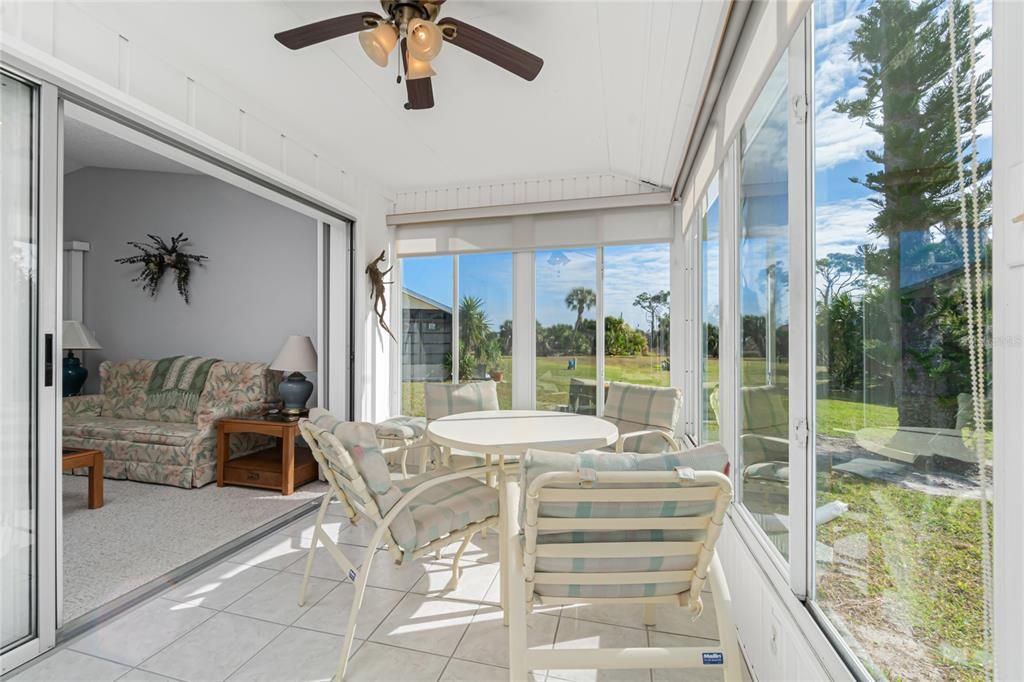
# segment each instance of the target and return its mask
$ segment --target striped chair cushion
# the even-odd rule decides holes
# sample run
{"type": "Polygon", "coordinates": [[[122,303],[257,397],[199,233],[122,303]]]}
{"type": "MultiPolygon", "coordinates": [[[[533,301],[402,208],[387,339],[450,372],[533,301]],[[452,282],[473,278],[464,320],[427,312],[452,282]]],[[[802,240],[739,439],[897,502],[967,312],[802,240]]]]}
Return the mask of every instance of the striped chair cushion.
{"type": "Polygon", "coordinates": [[[377,439],[402,440],[412,440],[421,438],[426,430],[426,418],[400,415],[381,422],[375,425],[377,439]]]}
{"type": "Polygon", "coordinates": [[[745,387],[741,389],[743,428],[744,432],[777,437],[788,437],[788,413],[786,388],[772,385],[765,386],[745,387]]]}
{"type": "MultiPolygon", "coordinates": [[[[422,546],[468,525],[497,515],[499,506],[498,490],[469,477],[441,484],[424,492],[412,501],[409,508],[415,525],[417,546],[422,546]]],[[[421,484],[439,476],[453,473],[452,469],[440,469],[422,475],[396,482],[403,495],[421,484]]]]}
{"type": "MultiPolygon", "coordinates": [[[[313,408],[308,416],[313,428],[332,435],[344,452],[337,452],[330,439],[317,437],[332,472],[340,475],[342,485],[346,494],[351,494],[358,503],[366,505],[352,485],[357,478],[362,480],[372,496],[383,518],[402,497],[402,491],[392,483],[387,463],[376,437],[374,427],[371,423],[342,421],[322,408],[313,408]]],[[[390,524],[390,531],[396,543],[405,551],[412,551],[416,546],[416,535],[415,522],[409,509],[403,509],[390,524]]]]}
{"type": "MultiPolygon", "coordinates": [[[[604,418],[617,426],[620,436],[638,431],[649,430],[660,430],[671,436],[674,435],[681,407],[681,394],[679,389],[671,387],[651,387],[619,382],[611,382],[607,394],[604,413],[604,418]]],[[[638,452],[662,452],[670,449],[666,440],[655,435],[647,435],[627,441],[630,450],[638,452]]]]}
{"type": "Polygon", "coordinates": [[[496,391],[496,383],[492,381],[480,381],[461,384],[432,383],[425,384],[425,404],[426,418],[430,420],[439,419],[447,416],[469,412],[500,409],[496,391]]]}
{"type": "MultiPolygon", "coordinates": [[[[524,491],[541,474],[551,471],[571,471],[585,468],[599,471],[662,471],[684,466],[699,470],[724,471],[728,460],[726,452],[717,442],[690,451],[660,454],[613,454],[598,452],[567,454],[530,450],[524,459],[522,473],[524,491]]],[[[538,513],[543,517],[572,518],[656,518],[707,515],[713,511],[713,502],[561,502],[542,504],[538,513]]],[[[537,558],[537,572],[626,572],[693,569],[699,557],[695,554],[669,557],[567,558],[537,558]]],[[[700,530],[663,530],[644,529],[625,531],[559,531],[538,533],[537,544],[606,542],[619,543],[661,541],[701,541],[705,533],[700,530]]],[[[689,582],[628,585],[610,584],[588,585],[554,585],[537,583],[536,592],[541,595],[565,597],[631,597],[676,594],[689,590],[689,582]]],[[[525,495],[521,495],[520,522],[525,525],[525,495]]]]}

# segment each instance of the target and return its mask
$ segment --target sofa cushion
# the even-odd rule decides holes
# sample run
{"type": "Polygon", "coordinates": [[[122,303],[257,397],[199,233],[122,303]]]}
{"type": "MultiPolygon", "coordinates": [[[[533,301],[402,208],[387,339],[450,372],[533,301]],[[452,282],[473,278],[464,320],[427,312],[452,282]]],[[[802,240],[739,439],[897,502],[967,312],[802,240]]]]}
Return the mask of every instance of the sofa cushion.
{"type": "Polygon", "coordinates": [[[180,447],[188,445],[198,432],[196,425],[189,423],[165,422],[136,419],[121,419],[99,416],[64,417],[63,424],[63,432],[65,437],[98,439],[173,446],[180,447]]]}
{"type": "Polygon", "coordinates": [[[134,359],[114,362],[105,360],[100,366],[101,390],[103,397],[103,405],[101,413],[103,417],[122,419],[146,419],[146,389],[156,363],[151,360],[134,359]]]}

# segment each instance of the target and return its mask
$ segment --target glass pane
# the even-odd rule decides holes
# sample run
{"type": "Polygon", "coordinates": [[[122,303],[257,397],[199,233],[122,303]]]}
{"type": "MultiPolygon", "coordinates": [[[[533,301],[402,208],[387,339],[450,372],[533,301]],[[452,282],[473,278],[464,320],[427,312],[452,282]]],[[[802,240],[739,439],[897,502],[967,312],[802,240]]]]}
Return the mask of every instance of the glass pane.
{"type": "Polygon", "coordinates": [[[536,409],[575,412],[585,414],[596,414],[596,251],[592,249],[540,251],[535,254],[536,300],[536,409]]]}
{"type": "Polygon", "coordinates": [[[670,248],[668,244],[648,244],[604,248],[605,380],[666,387],[670,384],[669,334],[670,320],[670,248]]]}
{"type": "Polygon", "coordinates": [[[719,265],[719,195],[718,176],[716,173],[706,194],[701,219],[701,346],[702,360],[701,367],[702,385],[700,442],[711,442],[719,440],[719,427],[712,408],[712,397],[716,394],[719,384],[719,334],[720,324],[719,265]]]}
{"type": "Polygon", "coordinates": [[[5,651],[36,634],[34,573],[36,544],[36,496],[35,387],[37,325],[36,314],[37,278],[37,239],[33,209],[33,94],[31,86],[2,74],[0,81],[0,252],[0,367],[0,404],[2,417],[0,437],[0,517],[3,521],[0,542],[0,650],[5,651]]]}
{"type": "Polygon", "coordinates": [[[979,158],[980,250],[961,230],[957,165],[963,166],[970,193],[969,20],[966,3],[958,4],[956,38],[963,137],[957,142],[949,70],[947,4],[894,2],[850,4],[844,1],[818,0],[815,9],[815,178],[817,429],[816,600],[853,651],[875,677],[911,679],[984,679],[985,675],[981,462],[988,460],[991,441],[991,365],[983,342],[984,370],[972,384],[967,303],[972,291],[964,274],[964,256],[981,259],[982,301],[979,317],[989,339],[991,227],[989,222],[992,142],[990,129],[991,2],[977,2],[979,158]],[[983,433],[979,460],[973,428],[979,421],[983,433]],[[907,46],[890,52],[876,50],[878,45],[907,46]]]}
{"type": "Polygon", "coordinates": [[[511,409],[513,304],[512,253],[459,256],[459,284],[460,306],[459,322],[460,332],[460,369],[461,381],[492,379],[497,382],[499,406],[503,409],[511,409]]]}
{"type": "Polygon", "coordinates": [[[739,456],[741,479],[740,499],[755,516],[784,556],[788,556],[788,333],[789,311],[788,248],[787,98],[788,62],[784,53],[743,126],[741,138],[739,276],[740,350],[741,354],[739,410],[741,414],[739,456]]]}
{"type": "Polygon", "coordinates": [[[451,256],[406,258],[401,261],[403,293],[402,300],[402,413],[411,416],[424,416],[424,383],[451,381],[451,363],[452,335],[453,263],[451,256]]]}

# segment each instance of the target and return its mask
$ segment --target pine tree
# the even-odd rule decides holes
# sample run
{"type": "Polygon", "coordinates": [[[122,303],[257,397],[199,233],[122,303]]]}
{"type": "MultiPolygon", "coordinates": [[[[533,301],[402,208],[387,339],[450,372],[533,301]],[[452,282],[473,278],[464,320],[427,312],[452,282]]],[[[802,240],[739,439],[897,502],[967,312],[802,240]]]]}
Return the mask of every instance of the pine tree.
{"type": "MultiPolygon", "coordinates": [[[[990,31],[971,26],[967,6],[960,0],[955,0],[956,86],[960,94],[962,130],[955,131],[949,46],[948,5],[938,0],[879,0],[860,17],[855,39],[850,42],[851,57],[861,65],[860,79],[864,94],[859,98],[839,101],[834,109],[878,132],[884,147],[867,152],[867,158],[880,168],[852,181],[875,193],[870,200],[878,209],[870,230],[888,242],[868,263],[869,274],[880,275],[888,288],[882,313],[890,345],[893,386],[901,426],[947,426],[952,419],[955,376],[936,370],[934,352],[940,335],[934,326],[935,291],[919,286],[940,254],[961,248],[955,236],[959,221],[959,189],[957,164],[970,164],[970,31],[974,31],[977,44],[990,38],[990,31]]],[[[966,191],[978,191],[980,214],[989,215],[991,160],[984,160],[979,166],[980,187],[971,188],[968,168],[966,191]]],[[[986,120],[991,113],[990,71],[977,75],[977,120],[986,120]]]]}

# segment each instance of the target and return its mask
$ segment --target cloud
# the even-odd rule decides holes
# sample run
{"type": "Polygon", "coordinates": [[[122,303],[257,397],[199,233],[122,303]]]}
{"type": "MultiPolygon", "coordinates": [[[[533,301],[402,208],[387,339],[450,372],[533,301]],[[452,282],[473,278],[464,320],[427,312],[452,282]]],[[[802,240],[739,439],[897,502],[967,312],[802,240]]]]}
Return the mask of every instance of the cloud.
{"type": "Polygon", "coordinates": [[[868,196],[852,199],[846,199],[830,203],[816,205],[815,212],[816,255],[819,258],[831,253],[854,253],[858,246],[875,242],[878,238],[869,232],[870,226],[879,209],[868,201],[868,196]]]}

